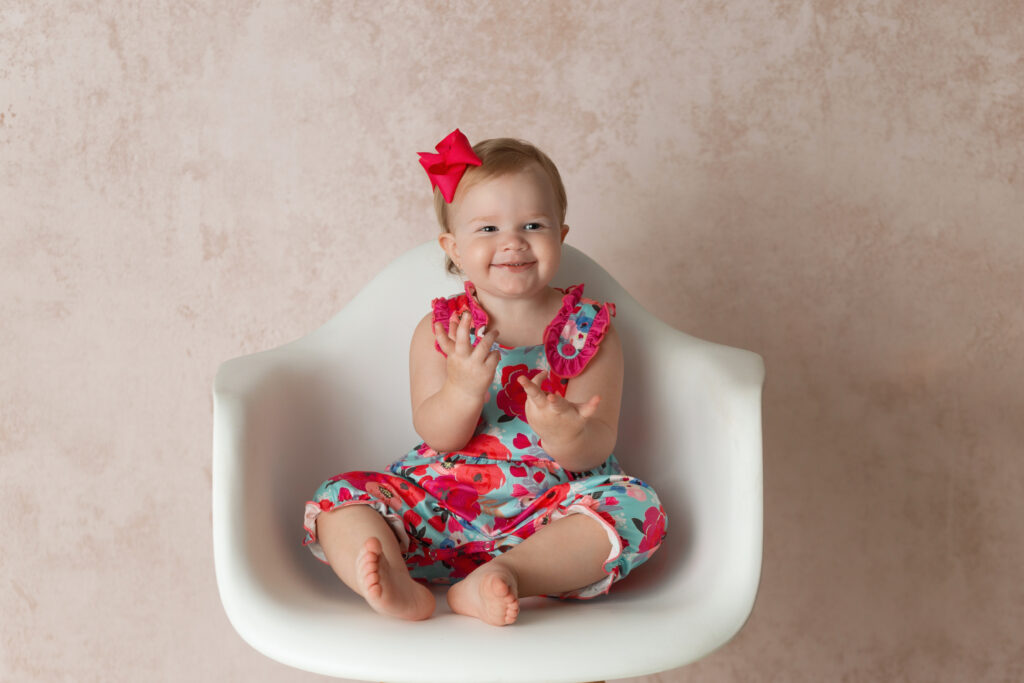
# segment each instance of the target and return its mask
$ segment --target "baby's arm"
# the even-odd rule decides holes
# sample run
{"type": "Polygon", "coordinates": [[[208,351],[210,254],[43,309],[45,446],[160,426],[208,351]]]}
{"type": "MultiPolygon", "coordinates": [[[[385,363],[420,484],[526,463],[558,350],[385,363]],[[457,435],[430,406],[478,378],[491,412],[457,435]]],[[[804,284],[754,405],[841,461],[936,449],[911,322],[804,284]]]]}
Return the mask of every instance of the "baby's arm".
{"type": "Polygon", "coordinates": [[[605,461],[612,452],[616,442],[623,380],[623,358],[620,340],[613,326],[609,324],[599,350],[581,374],[570,380],[565,398],[545,392],[540,387],[544,375],[536,376],[533,381],[519,378],[529,397],[526,406],[527,420],[541,438],[543,449],[564,468],[570,471],[583,471],[596,467],[605,461]]]}
{"type": "Polygon", "coordinates": [[[470,345],[469,333],[470,321],[467,314],[457,326],[451,325],[446,332],[441,324],[434,326],[432,313],[421,320],[414,332],[410,352],[410,384],[414,427],[419,435],[430,447],[439,452],[453,451],[464,447],[474,433],[499,359],[497,352],[490,349],[497,336],[497,331],[489,331],[481,337],[476,347],[470,345]],[[435,343],[446,353],[447,357],[436,350],[435,343]]]}

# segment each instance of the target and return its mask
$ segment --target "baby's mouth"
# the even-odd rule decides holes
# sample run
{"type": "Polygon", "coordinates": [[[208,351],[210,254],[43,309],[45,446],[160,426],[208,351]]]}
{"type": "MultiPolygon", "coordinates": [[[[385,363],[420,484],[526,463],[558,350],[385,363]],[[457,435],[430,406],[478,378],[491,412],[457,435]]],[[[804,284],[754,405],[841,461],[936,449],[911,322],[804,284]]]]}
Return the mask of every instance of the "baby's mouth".
{"type": "Polygon", "coordinates": [[[522,261],[518,262],[492,264],[496,267],[503,268],[515,272],[524,270],[534,265],[537,261],[522,261]]]}

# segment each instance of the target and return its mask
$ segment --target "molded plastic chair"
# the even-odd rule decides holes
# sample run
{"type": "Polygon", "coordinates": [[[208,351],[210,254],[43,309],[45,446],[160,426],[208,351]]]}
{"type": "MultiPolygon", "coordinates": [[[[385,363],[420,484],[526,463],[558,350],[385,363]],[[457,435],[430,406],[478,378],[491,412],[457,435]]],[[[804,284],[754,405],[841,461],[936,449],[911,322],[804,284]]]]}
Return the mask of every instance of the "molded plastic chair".
{"type": "Polygon", "coordinates": [[[644,310],[604,269],[567,244],[556,286],[585,282],[587,296],[617,303],[616,324],[624,345],[626,373],[617,455],[627,471],[655,485],[668,514],[668,536],[659,553],[602,597],[588,601],[526,600],[517,624],[500,629],[450,612],[439,590],[437,614],[428,621],[408,622],[377,616],[301,545],[303,505],[324,478],[353,469],[383,469],[417,443],[408,396],[408,345],[412,330],[433,298],[461,291],[461,283],[444,272],[442,251],[433,240],[400,256],[324,326],[292,344],[224,362],[217,373],[214,392],[213,530],[217,582],[224,607],[237,632],[258,651],[289,666],[332,676],[379,681],[581,681],[642,675],[683,666],[722,646],[741,628],[752,608],[759,580],[762,546],[761,390],[764,374],[762,359],[753,353],[699,340],[669,327],[644,310]]]}

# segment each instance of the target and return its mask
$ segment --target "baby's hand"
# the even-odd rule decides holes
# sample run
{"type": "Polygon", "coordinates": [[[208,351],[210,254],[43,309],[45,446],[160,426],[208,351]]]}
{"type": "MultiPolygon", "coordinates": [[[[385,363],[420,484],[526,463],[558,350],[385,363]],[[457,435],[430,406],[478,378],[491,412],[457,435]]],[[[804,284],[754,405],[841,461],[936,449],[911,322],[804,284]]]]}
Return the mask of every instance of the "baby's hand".
{"type": "Polygon", "coordinates": [[[477,400],[483,398],[492,382],[500,357],[497,351],[490,350],[498,335],[497,330],[489,330],[479,338],[478,344],[474,347],[470,345],[470,316],[464,313],[458,322],[450,321],[447,332],[441,323],[435,322],[433,326],[434,335],[438,345],[447,357],[447,382],[455,389],[477,400]]]}
{"type": "Polygon", "coordinates": [[[555,393],[547,392],[541,388],[542,382],[549,372],[545,371],[530,379],[522,375],[517,378],[527,394],[528,399],[525,405],[527,420],[546,446],[553,446],[572,442],[583,433],[587,422],[595,413],[601,397],[596,394],[584,403],[575,403],[555,393]]]}

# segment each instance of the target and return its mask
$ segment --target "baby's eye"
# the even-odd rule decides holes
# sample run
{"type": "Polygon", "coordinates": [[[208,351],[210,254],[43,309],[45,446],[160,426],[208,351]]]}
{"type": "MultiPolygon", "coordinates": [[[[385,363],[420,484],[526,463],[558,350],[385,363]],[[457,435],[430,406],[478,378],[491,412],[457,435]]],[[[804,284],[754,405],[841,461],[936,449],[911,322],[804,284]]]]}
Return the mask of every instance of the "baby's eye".
{"type": "Polygon", "coordinates": [[[524,230],[538,230],[544,227],[542,224],[534,222],[536,223],[529,223],[524,226],[524,230]]]}
{"type": "Polygon", "coordinates": [[[482,232],[494,232],[498,230],[497,226],[489,225],[488,226],[484,226],[478,229],[482,232]]]}

